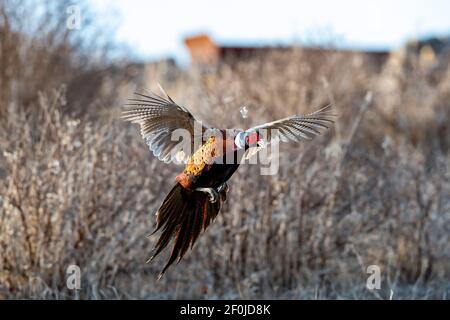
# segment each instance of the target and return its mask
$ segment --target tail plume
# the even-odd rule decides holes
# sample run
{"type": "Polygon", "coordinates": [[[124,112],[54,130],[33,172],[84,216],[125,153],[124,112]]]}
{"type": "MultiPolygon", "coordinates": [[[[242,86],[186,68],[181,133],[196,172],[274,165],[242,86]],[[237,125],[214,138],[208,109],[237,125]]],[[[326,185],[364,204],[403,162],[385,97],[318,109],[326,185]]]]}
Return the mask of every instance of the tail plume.
{"type": "Polygon", "coordinates": [[[149,261],[153,260],[170,242],[174,238],[173,247],[168,261],[158,277],[160,279],[172,263],[176,260],[180,261],[190,246],[192,248],[202,230],[204,231],[215,218],[219,212],[222,202],[226,200],[226,191],[221,192],[218,202],[213,203],[209,202],[207,194],[200,192],[186,189],[178,183],[177,183],[168,194],[157,212],[157,225],[155,230],[152,235],[161,229],[161,234],[155,246],[153,254],[149,261]]]}

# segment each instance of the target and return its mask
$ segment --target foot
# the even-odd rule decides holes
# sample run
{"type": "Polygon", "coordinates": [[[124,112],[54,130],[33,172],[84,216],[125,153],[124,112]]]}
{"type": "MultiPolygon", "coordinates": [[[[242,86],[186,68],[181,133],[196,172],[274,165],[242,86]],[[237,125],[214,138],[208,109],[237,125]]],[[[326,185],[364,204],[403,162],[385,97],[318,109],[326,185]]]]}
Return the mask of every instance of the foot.
{"type": "Polygon", "coordinates": [[[227,194],[229,190],[228,184],[226,182],[224,183],[218,187],[217,191],[219,192],[221,202],[225,202],[227,198],[227,194]]]}
{"type": "Polygon", "coordinates": [[[217,191],[213,188],[197,188],[194,190],[198,191],[203,192],[207,194],[208,194],[209,198],[209,202],[213,203],[217,202],[219,195],[218,191],[217,191]]]}
{"type": "Polygon", "coordinates": [[[218,187],[217,192],[220,193],[223,191],[226,193],[229,191],[229,188],[227,183],[225,181],[223,184],[218,187]]]}

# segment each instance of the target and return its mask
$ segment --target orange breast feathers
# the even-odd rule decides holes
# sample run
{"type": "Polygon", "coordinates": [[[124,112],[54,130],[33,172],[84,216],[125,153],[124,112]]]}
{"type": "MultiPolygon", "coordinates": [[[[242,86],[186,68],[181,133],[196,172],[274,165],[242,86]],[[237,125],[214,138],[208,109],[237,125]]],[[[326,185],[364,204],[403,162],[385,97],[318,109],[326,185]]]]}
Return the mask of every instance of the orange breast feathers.
{"type": "Polygon", "coordinates": [[[189,189],[191,186],[201,174],[203,171],[208,170],[213,163],[216,158],[223,155],[224,144],[222,139],[214,136],[212,136],[192,155],[187,164],[184,170],[181,174],[176,177],[176,180],[184,187],[189,189]]]}

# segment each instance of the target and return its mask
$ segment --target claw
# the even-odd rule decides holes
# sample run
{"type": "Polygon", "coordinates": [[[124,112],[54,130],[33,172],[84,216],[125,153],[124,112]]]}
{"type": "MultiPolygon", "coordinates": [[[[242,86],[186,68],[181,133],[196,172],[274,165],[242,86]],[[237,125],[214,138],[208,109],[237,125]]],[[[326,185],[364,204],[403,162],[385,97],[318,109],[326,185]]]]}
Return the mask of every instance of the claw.
{"type": "Polygon", "coordinates": [[[226,193],[228,193],[229,189],[228,185],[225,181],[223,184],[218,187],[217,191],[220,193],[223,191],[226,193]]]}
{"type": "Polygon", "coordinates": [[[218,187],[217,191],[218,191],[220,196],[220,200],[223,202],[225,202],[227,198],[227,193],[229,192],[229,188],[227,183],[225,181],[223,184],[218,187]]]}
{"type": "Polygon", "coordinates": [[[203,192],[208,194],[209,198],[209,202],[213,203],[217,202],[219,195],[218,191],[217,191],[213,188],[198,188],[194,189],[197,191],[203,192]]]}

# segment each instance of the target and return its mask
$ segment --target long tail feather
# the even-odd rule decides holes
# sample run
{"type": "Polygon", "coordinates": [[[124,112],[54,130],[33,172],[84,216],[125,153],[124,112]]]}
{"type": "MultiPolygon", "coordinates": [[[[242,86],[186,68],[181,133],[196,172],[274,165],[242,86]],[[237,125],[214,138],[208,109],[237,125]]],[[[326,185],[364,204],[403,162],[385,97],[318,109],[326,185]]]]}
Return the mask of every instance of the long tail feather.
{"type": "Polygon", "coordinates": [[[200,233],[205,230],[218,214],[222,203],[226,200],[226,191],[221,192],[218,201],[210,204],[208,195],[202,192],[187,190],[178,183],[168,194],[157,212],[157,224],[153,234],[161,230],[161,234],[155,246],[153,256],[148,260],[151,261],[168,246],[171,240],[174,239],[171,253],[168,261],[157,278],[160,279],[171,265],[177,260],[179,262],[190,247],[192,248],[200,233]]]}

